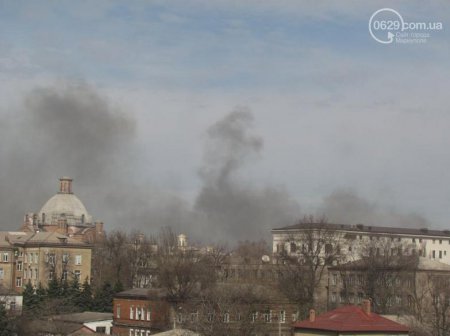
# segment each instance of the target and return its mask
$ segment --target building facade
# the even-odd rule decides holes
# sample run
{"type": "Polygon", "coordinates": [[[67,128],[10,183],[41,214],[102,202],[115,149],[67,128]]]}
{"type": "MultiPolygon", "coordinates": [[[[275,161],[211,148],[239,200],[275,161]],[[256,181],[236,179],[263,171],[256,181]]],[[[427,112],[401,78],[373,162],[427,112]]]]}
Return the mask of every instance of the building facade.
{"type": "Polygon", "coordinates": [[[86,277],[89,281],[91,277],[91,245],[56,232],[0,232],[0,286],[21,293],[26,284],[30,282],[33,287],[37,287],[40,283],[45,287],[50,280],[54,278],[69,281],[76,277],[81,283],[86,277]]]}
{"type": "MultiPolygon", "coordinates": [[[[326,223],[300,223],[295,225],[272,230],[273,244],[272,243],[274,257],[283,252],[293,256],[300,254],[305,237],[309,235],[307,232],[314,230],[324,232],[328,235],[333,235],[333,240],[339,247],[341,255],[345,255],[348,261],[358,260],[362,255],[368,252],[368,247],[378,249],[379,253],[384,253],[387,247],[389,248],[389,253],[394,253],[416,255],[441,262],[450,265],[450,230],[433,230],[425,228],[420,229],[404,228],[396,228],[375,226],[338,224],[326,223]]],[[[325,249],[323,253],[325,256],[325,249]]]]}

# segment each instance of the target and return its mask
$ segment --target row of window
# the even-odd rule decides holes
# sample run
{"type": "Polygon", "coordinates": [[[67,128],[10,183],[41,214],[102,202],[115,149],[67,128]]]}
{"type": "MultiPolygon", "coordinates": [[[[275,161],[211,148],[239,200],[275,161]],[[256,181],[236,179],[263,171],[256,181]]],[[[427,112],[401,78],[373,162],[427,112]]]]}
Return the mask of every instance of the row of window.
{"type": "Polygon", "coordinates": [[[129,332],[129,336],[149,336],[151,334],[150,330],[138,329],[130,329],[129,332]]]}
{"type": "MultiPolygon", "coordinates": [[[[357,285],[362,286],[365,282],[365,278],[363,274],[356,274],[344,275],[340,276],[336,273],[333,273],[331,279],[331,284],[335,286],[339,284],[343,285],[345,280],[345,284],[350,286],[357,285]]],[[[377,278],[375,282],[379,285],[390,286],[396,285],[397,286],[405,286],[408,288],[412,288],[414,282],[412,278],[408,277],[404,278],[399,277],[393,272],[391,277],[383,278],[377,278]]]]}
{"type": "Polygon", "coordinates": [[[438,256],[440,260],[441,259],[444,258],[442,257],[447,255],[447,251],[445,249],[444,251],[440,250],[439,251],[433,250],[432,253],[432,258],[435,259],[436,259],[437,253],[435,252],[438,252],[438,256]]]}
{"type": "Polygon", "coordinates": [[[38,258],[39,256],[37,252],[35,253],[25,253],[24,258],[24,262],[29,264],[33,263],[37,264],[38,262],[38,258]]]}
{"type": "MultiPolygon", "coordinates": [[[[53,265],[55,263],[56,259],[56,255],[53,253],[47,253],[45,256],[45,261],[53,265]]],[[[70,261],[70,256],[68,253],[64,253],[62,256],[62,261],[64,264],[68,264],[70,261]]],[[[75,255],[75,265],[81,265],[82,263],[82,255],[75,255]]]]}
{"type": "MultiPolygon", "coordinates": [[[[356,294],[351,292],[347,297],[341,293],[332,292],[330,298],[331,303],[336,303],[339,298],[339,303],[343,304],[348,302],[352,304],[357,303],[355,304],[360,304],[363,300],[364,294],[360,292],[356,294]]],[[[386,298],[386,306],[391,307],[395,305],[398,306],[402,306],[403,302],[403,298],[399,294],[394,296],[390,296],[386,298]]],[[[408,304],[409,307],[412,307],[414,303],[413,296],[407,296],[408,304]]]]}
{"type": "MultiPolygon", "coordinates": [[[[261,320],[267,323],[277,322],[278,323],[286,323],[286,312],[283,310],[279,311],[278,316],[271,310],[265,312],[261,314],[258,312],[253,312],[250,317],[251,322],[256,322],[261,320]]],[[[232,321],[230,313],[227,312],[219,316],[221,322],[225,323],[229,323],[232,321]]],[[[190,322],[197,322],[199,315],[198,311],[190,314],[190,322]]],[[[177,316],[177,322],[182,323],[187,321],[187,316],[180,313],[177,316]]],[[[207,322],[213,322],[218,317],[213,313],[207,313],[207,322]]],[[[242,316],[239,312],[235,317],[234,321],[238,322],[242,320],[242,316]]],[[[293,321],[297,320],[296,319],[296,314],[293,314],[293,321]]]]}
{"type": "MultiPolygon", "coordinates": [[[[64,270],[61,275],[61,279],[64,280],[62,281],[69,280],[69,278],[68,276],[70,272],[66,270],[64,270]]],[[[80,270],[76,270],[74,272],[73,270],[73,275],[79,282],[81,279],[81,272],[80,270]]],[[[54,271],[49,271],[48,280],[53,280],[55,274],[54,271]]]]}
{"type": "MultiPolygon", "coordinates": [[[[29,264],[33,263],[38,264],[38,261],[39,255],[36,251],[36,253],[25,253],[24,255],[22,251],[20,251],[18,256],[21,257],[25,256],[24,257],[24,262],[29,264]]],[[[45,261],[47,262],[54,263],[55,259],[55,254],[53,253],[48,254],[47,252],[45,261]]],[[[10,258],[9,257],[9,252],[3,252],[2,255],[2,262],[9,262],[10,258]]],[[[82,263],[82,255],[75,255],[75,265],[81,265],[82,263]]],[[[70,259],[70,255],[66,253],[64,254],[63,255],[63,262],[67,263],[70,259]]],[[[18,261],[18,263],[22,264],[22,261],[18,261]]]]}

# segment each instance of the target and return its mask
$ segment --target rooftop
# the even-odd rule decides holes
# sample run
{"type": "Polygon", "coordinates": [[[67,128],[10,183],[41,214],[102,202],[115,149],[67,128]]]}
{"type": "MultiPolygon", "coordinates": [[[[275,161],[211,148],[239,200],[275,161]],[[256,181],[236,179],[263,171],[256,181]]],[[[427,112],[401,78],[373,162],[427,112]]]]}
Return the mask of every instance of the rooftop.
{"type": "Polygon", "coordinates": [[[313,322],[309,320],[298,322],[293,324],[294,328],[299,329],[303,329],[329,331],[350,332],[385,332],[407,334],[410,328],[390,320],[375,313],[366,314],[360,306],[344,306],[317,316],[313,322]]]}
{"type": "Polygon", "coordinates": [[[393,227],[373,226],[369,226],[361,224],[353,225],[348,224],[322,223],[300,223],[295,225],[272,229],[272,233],[276,233],[286,231],[294,231],[307,229],[322,228],[329,230],[342,231],[348,231],[369,233],[378,234],[393,234],[417,236],[433,236],[450,238],[450,230],[437,230],[425,228],[399,228],[393,227]]]}
{"type": "Polygon", "coordinates": [[[0,231],[0,247],[12,247],[16,245],[39,245],[43,244],[52,245],[71,245],[86,246],[87,244],[61,234],[56,232],[14,232],[0,231]]]}
{"type": "Polygon", "coordinates": [[[85,311],[87,312],[75,313],[65,314],[53,316],[53,320],[64,321],[64,322],[83,323],[101,321],[108,320],[112,320],[113,318],[113,313],[93,312],[85,311]]]}

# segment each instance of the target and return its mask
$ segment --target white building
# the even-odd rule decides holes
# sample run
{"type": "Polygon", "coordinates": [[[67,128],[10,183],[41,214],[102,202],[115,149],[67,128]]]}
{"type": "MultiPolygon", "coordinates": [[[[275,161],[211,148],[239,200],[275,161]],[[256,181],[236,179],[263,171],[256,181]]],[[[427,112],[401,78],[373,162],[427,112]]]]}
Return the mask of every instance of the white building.
{"type": "Polygon", "coordinates": [[[272,229],[273,243],[273,252],[275,256],[284,251],[291,255],[295,255],[302,247],[306,231],[317,230],[325,230],[329,233],[332,232],[336,238],[335,240],[339,245],[341,253],[351,259],[356,260],[366,247],[371,246],[378,250],[377,246],[385,246],[388,242],[391,246],[391,253],[415,254],[450,265],[450,230],[433,230],[425,228],[419,229],[383,227],[377,226],[355,225],[323,223],[300,223],[295,225],[281,228],[272,229]]]}

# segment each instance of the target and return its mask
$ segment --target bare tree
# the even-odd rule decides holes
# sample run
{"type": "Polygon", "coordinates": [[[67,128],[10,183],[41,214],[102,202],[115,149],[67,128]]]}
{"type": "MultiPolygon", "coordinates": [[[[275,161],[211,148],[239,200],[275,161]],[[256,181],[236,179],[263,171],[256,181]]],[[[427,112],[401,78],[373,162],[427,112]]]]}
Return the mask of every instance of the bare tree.
{"type": "Polygon", "coordinates": [[[429,315],[429,322],[432,328],[433,336],[446,336],[450,335],[450,282],[448,275],[432,274],[428,274],[428,286],[431,297],[431,312],[429,315]]]}
{"type": "Polygon", "coordinates": [[[171,300],[179,301],[183,302],[196,295],[203,289],[209,286],[215,282],[216,276],[211,259],[200,251],[194,248],[190,248],[178,247],[176,235],[170,229],[166,229],[161,232],[158,241],[158,250],[156,254],[156,281],[158,286],[167,289],[168,295],[171,300]]]}
{"type": "Polygon", "coordinates": [[[283,265],[280,267],[279,278],[280,289],[285,292],[287,296],[292,298],[298,304],[300,313],[305,317],[310,307],[318,307],[318,290],[321,286],[327,266],[339,263],[343,257],[341,254],[341,237],[336,232],[333,227],[327,224],[326,218],[321,218],[317,220],[312,216],[305,217],[300,221],[301,227],[300,231],[287,237],[278,256],[283,265]]]}
{"type": "Polygon", "coordinates": [[[157,251],[156,239],[151,236],[147,236],[137,230],[129,235],[127,247],[127,255],[130,280],[127,284],[138,288],[150,287],[155,266],[156,266],[155,259],[157,251]]]}

